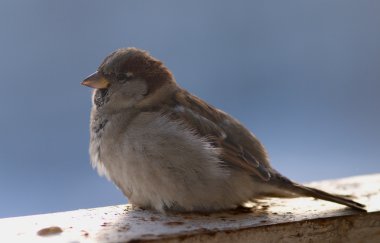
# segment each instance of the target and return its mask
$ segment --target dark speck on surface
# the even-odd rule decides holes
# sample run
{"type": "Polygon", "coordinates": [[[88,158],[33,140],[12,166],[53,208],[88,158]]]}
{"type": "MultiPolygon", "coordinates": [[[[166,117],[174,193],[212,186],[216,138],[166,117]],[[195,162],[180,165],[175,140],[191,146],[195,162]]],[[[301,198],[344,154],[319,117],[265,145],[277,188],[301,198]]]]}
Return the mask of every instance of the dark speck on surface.
{"type": "Polygon", "coordinates": [[[170,226],[175,226],[182,225],[185,223],[183,222],[177,221],[173,221],[171,222],[167,222],[163,224],[170,226]]]}
{"type": "Polygon", "coordinates": [[[87,231],[83,230],[81,230],[82,234],[84,237],[88,237],[89,235],[89,233],[87,231]]]}
{"type": "Polygon", "coordinates": [[[151,216],[150,219],[151,221],[155,221],[159,220],[159,218],[154,216],[151,216]]]}
{"type": "Polygon", "coordinates": [[[63,232],[63,230],[59,227],[55,226],[51,226],[53,227],[44,228],[38,231],[37,234],[40,236],[48,236],[56,234],[59,234],[63,232]]]}

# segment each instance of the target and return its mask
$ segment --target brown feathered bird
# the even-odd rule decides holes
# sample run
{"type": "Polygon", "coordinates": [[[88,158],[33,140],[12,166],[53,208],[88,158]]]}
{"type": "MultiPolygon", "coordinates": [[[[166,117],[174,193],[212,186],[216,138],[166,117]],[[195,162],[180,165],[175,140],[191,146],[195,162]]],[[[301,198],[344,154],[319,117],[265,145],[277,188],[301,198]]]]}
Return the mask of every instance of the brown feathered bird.
{"type": "Polygon", "coordinates": [[[93,165],[101,173],[114,182],[128,198],[131,203],[140,207],[162,211],[196,212],[208,212],[232,209],[246,202],[264,197],[289,197],[306,196],[330,201],[363,211],[365,206],[352,200],[293,182],[271,167],[266,151],[258,139],[238,121],[226,113],[214,107],[183,89],[177,84],[172,74],[162,63],[144,51],[134,48],[125,48],[116,51],[106,57],[95,73],[84,80],[82,84],[94,88],[90,130],[91,134],[90,145],[90,155],[93,165]]]}

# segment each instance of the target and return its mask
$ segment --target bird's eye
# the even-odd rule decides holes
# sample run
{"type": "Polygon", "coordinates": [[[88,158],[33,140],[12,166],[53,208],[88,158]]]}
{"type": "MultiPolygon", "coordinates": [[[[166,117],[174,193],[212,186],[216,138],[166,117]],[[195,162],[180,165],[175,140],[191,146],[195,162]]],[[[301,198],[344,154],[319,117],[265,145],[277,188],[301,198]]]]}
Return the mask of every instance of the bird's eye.
{"type": "Polygon", "coordinates": [[[129,72],[125,73],[117,74],[116,79],[119,81],[117,82],[124,83],[130,80],[133,76],[133,74],[129,72]]]}

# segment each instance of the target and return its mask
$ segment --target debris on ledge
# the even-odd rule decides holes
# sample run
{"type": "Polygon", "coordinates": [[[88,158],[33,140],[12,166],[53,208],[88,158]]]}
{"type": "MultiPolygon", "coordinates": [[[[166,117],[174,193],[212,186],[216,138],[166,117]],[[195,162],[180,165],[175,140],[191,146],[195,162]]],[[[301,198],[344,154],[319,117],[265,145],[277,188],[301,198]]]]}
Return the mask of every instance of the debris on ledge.
{"type": "Polygon", "coordinates": [[[281,241],[292,242],[380,242],[380,174],[374,174],[327,181],[315,182],[308,185],[334,193],[344,195],[352,194],[354,200],[367,205],[368,213],[359,212],[338,204],[310,198],[280,199],[272,199],[262,200],[248,208],[213,214],[163,214],[144,210],[132,209],[131,205],[122,205],[31,216],[0,219],[1,242],[151,242],[205,242],[277,242],[281,241]]]}

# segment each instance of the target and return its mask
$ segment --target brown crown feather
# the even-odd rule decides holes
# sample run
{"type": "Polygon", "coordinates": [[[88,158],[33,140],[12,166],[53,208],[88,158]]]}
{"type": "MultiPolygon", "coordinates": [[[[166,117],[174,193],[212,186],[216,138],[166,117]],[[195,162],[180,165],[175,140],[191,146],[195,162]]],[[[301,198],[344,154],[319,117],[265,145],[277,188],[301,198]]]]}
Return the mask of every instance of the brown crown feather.
{"type": "Polygon", "coordinates": [[[166,82],[175,82],[172,74],[166,66],[160,61],[151,56],[148,52],[135,48],[123,48],[117,50],[106,57],[102,64],[100,65],[98,70],[106,74],[110,74],[125,73],[130,72],[136,77],[142,78],[147,82],[148,86],[148,94],[152,93],[158,88],[162,86],[166,82]]]}

